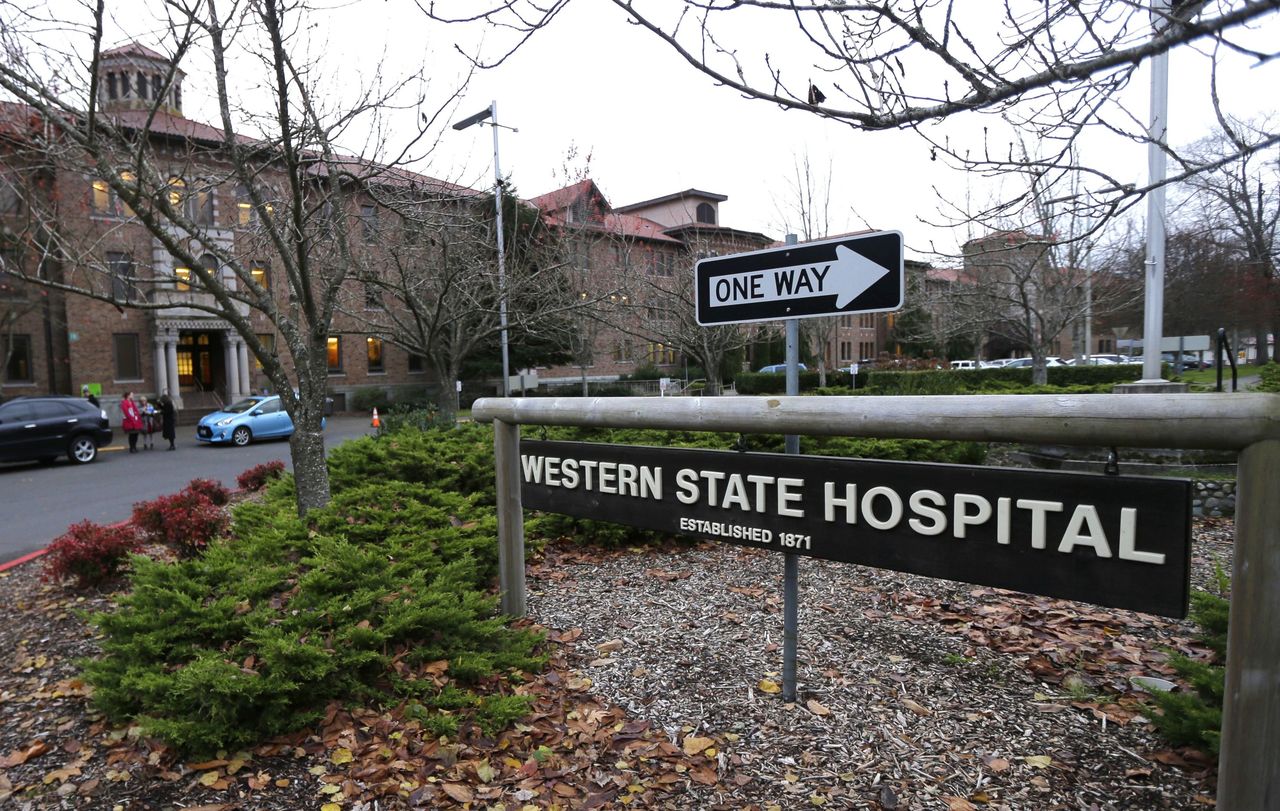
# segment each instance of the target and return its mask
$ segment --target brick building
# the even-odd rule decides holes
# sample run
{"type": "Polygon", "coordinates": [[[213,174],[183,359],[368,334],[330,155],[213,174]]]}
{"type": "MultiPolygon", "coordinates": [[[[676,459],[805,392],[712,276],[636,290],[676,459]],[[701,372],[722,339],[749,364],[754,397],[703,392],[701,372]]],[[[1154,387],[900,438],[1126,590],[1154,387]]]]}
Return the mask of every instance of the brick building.
{"type": "MultiPolygon", "coordinates": [[[[7,103],[0,107],[0,148],[9,158],[0,179],[0,324],[0,398],[45,392],[78,393],[84,384],[96,391],[114,420],[119,416],[113,406],[127,390],[152,396],[170,392],[180,409],[207,410],[269,385],[242,335],[225,319],[209,311],[219,306],[167,247],[102,180],[43,161],[29,147],[47,127],[28,107],[7,103]],[[57,211],[57,244],[81,246],[71,255],[43,249],[31,195],[40,195],[42,211],[57,211]],[[24,284],[2,270],[20,270],[93,290],[102,300],[24,284]]],[[[168,202],[199,228],[169,235],[197,253],[214,249],[234,257],[280,307],[293,306],[259,227],[260,218],[272,216],[272,202],[253,203],[247,189],[238,184],[222,150],[223,130],[183,117],[183,73],[164,56],[134,43],[101,54],[98,83],[100,111],[114,126],[146,139],[151,162],[168,170],[168,202]]],[[[360,335],[360,308],[382,308],[379,298],[367,291],[357,273],[348,299],[357,305],[335,315],[327,349],[331,392],[340,410],[351,393],[366,387],[422,389],[428,382],[425,362],[377,338],[360,335]]],[[[354,251],[371,268],[378,263],[376,200],[357,189],[350,196],[354,251]]],[[[235,302],[235,311],[251,319],[260,345],[293,368],[269,319],[245,302],[235,302]]],[[[395,169],[378,182],[408,184],[468,197],[473,191],[395,169]]],[[[264,190],[287,188],[285,175],[271,176],[269,168],[259,180],[264,190]]],[[[216,269],[218,259],[206,251],[201,266],[216,269]]],[[[224,268],[219,275],[234,292],[237,282],[224,268]]]]}
{"type": "MultiPolygon", "coordinates": [[[[652,365],[674,377],[681,377],[687,360],[671,337],[692,326],[679,320],[692,318],[691,298],[685,314],[671,312],[671,304],[688,292],[679,289],[678,274],[692,282],[693,266],[701,258],[759,250],[781,244],[762,233],[722,225],[720,206],[728,200],[727,196],[692,188],[620,207],[612,207],[594,182],[588,179],[529,200],[559,232],[582,283],[583,296],[600,295],[604,322],[586,318],[581,326],[582,347],[574,353],[575,363],[538,370],[541,383],[606,382],[633,373],[638,366],[652,365]]],[[[820,341],[811,341],[812,354],[824,353],[830,370],[875,357],[883,350],[888,321],[883,314],[839,316],[820,341]]],[[[782,325],[742,325],[761,340],[747,347],[747,365],[753,369],[770,361],[753,356],[782,325]]]]}

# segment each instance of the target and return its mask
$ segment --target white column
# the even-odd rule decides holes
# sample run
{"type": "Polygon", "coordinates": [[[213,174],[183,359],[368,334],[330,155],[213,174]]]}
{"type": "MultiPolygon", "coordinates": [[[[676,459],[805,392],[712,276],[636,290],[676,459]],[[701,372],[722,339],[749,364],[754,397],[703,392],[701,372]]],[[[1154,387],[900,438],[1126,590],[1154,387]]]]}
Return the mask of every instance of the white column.
{"type": "Polygon", "coordinates": [[[165,346],[168,391],[176,408],[182,408],[182,402],[179,385],[179,375],[177,357],[178,336],[175,334],[168,337],[165,346]]]}
{"type": "Polygon", "coordinates": [[[155,384],[157,397],[163,394],[167,388],[168,381],[165,348],[166,342],[164,336],[157,336],[154,341],[155,384]]]}
{"type": "Polygon", "coordinates": [[[230,403],[240,398],[239,387],[239,373],[238,354],[235,342],[230,334],[224,334],[223,338],[224,348],[224,356],[226,375],[226,382],[227,402],[230,403]]]}
{"type": "Polygon", "coordinates": [[[247,344],[243,339],[237,340],[241,390],[244,395],[252,394],[250,379],[250,365],[249,354],[247,348],[247,344]]]}

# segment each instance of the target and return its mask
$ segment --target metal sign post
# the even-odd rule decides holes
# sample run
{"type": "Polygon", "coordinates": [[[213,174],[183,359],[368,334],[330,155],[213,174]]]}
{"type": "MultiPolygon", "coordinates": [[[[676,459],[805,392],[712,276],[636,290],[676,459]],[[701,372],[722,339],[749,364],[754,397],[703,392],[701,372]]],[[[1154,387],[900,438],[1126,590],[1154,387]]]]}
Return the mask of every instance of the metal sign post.
{"type": "MultiPolygon", "coordinates": [[[[784,626],[783,633],[783,700],[789,703],[795,702],[797,696],[796,673],[796,660],[798,640],[798,556],[792,552],[784,554],[783,603],[784,626]]],[[[786,379],[786,395],[799,396],[799,321],[795,317],[785,321],[786,379]]],[[[800,455],[799,435],[787,433],[784,437],[784,450],[787,455],[800,455]]],[[[784,242],[793,247],[797,242],[796,234],[787,234],[784,242]]]]}

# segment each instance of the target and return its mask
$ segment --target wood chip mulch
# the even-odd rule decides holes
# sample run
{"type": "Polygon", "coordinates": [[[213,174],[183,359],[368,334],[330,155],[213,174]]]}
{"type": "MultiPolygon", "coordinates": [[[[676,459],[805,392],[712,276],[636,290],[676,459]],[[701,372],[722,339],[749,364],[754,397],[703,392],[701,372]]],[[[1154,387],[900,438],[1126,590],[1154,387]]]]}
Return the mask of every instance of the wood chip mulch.
{"type": "MultiPolygon", "coordinates": [[[[491,740],[472,728],[455,740],[433,739],[399,707],[330,708],[323,723],[295,735],[200,762],[183,761],[134,727],[114,728],[94,712],[74,662],[98,651],[82,614],[110,608],[112,596],[41,583],[39,561],[0,574],[0,603],[7,607],[0,642],[11,653],[0,675],[0,807],[18,809],[185,809],[198,811],[565,808],[782,809],[1027,809],[1194,809],[1214,806],[1215,764],[1200,751],[1169,748],[1146,721],[1152,710],[1129,680],[1134,675],[1172,677],[1165,650],[1201,655],[1190,622],[801,558],[798,702],[781,701],[782,561],[777,555],[723,545],[604,551],[561,543],[530,564],[530,621],[547,629],[552,666],[526,683],[501,685],[534,697],[532,716],[491,740]]],[[[1196,520],[1192,585],[1212,589],[1215,564],[1229,572],[1233,526],[1228,519],[1196,520]]],[[[430,663],[421,677],[448,679],[444,663],[430,663]]]]}

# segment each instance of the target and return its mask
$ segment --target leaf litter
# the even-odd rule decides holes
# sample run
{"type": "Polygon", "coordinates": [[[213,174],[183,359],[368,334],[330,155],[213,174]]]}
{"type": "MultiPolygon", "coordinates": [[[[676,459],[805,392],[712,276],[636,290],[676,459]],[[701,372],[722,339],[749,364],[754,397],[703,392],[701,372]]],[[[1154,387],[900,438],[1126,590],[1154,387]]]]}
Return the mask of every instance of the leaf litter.
{"type": "MultiPolygon", "coordinates": [[[[1145,721],[1151,709],[1127,681],[1130,675],[1170,675],[1165,649],[1197,654],[1191,623],[813,559],[801,559],[798,703],[781,700],[781,557],[722,544],[604,551],[568,544],[554,546],[530,566],[530,619],[547,630],[552,665],[523,683],[495,682],[490,689],[530,695],[531,715],[492,739],[471,728],[455,739],[435,739],[399,707],[329,708],[322,723],[302,732],[202,762],[184,762],[137,727],[112,727],[95,713],[73,663],[98,649],[79,612],[109,608],[110,593],[75,592],[41,583],[33,565],[0,574],[0,599],[11,609],[0,638],[11,657],[0,673],[0,806],[28,811],[72,808],[369,811],[440,808],[510,809],[564,808],[814,809],[1167,809],[1213,807],[1215,767],[1202,752],[1167,747],[1145,721]]],[[[1231,521],[1210,518],[1196,523],[1192,582],[1209,588],[1216,564],[1230,570],[1231,521]]],[[[447,680],[447,668],[427,662],[421,677],[447,680]]]]}

